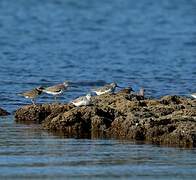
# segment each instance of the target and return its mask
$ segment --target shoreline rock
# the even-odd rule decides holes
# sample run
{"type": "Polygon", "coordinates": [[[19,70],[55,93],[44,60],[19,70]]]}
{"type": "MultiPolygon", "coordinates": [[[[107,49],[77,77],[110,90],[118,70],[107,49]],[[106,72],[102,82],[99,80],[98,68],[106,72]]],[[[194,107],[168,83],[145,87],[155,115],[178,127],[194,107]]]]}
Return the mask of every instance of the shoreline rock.
{"type": "Polygon", "coordinates": [[[33,106],[34,105],[25,106],[17,110],[15,114],[15,118],[17,122],[24,121],[30,121],[42,124],[43,128],[50,131],[59,132],[65,134],[70,137],[102,137],[102,136],[110,138],[127,139],[149,142],[155,144],[183,147],[196,147],[196,100],[178,96],[165,96],[160,99],[145,99],[139,96],[130,94],[126,91],[122,91],[116,94],[108,94],[92,97],[92,106],[75,107],[69,104],[45,104],[33,106]]]}
{"type": "Polygon", "coordinates": [[[5,110],[1,108],[0,109],[0,116],[6,116],[11,114],[5,110]]]}

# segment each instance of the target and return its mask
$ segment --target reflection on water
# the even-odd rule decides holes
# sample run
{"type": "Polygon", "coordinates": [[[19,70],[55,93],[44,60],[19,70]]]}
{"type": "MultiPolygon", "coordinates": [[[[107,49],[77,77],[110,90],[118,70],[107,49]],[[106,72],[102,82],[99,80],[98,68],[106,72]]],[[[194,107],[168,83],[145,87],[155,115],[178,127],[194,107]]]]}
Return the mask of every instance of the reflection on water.
{"type": "Polygon", "coordinates": [[[32,125],[14,124],[12,116],[0,119],[0,173],[0,179],[82,179],[139,179],[143,178],[148,179],[196,179],[196,149],[184,149],[161,147],[144,144],[136,144],[129,141],[91,139],[75,139],[63,138],[53,135],[41,130],[40,125],[32,125]]]}

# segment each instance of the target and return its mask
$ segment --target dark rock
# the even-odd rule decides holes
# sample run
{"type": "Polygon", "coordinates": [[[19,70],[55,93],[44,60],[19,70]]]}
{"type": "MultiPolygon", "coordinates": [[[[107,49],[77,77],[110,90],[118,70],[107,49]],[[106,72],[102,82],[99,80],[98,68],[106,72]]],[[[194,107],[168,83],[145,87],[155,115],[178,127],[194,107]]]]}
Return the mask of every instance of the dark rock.
{"type": "Polygon", "coordinates": [[[161,98],[160,102],[165,105],[174,104],[181,104],[185,102],[186,100],[186,99],[179,96],[173,95],[175,96],[165,96],[161,98]]]}
{"type": "Polygon", "coordinates": [[[0,109],[0,116],[6,116],[11,114],[5,110],[1,108],[0,109]]]}
{"type": "Polygon", "coordinates": [[[108,127],[110,126],[111,120],[104,115],[107,113],[102,110],[97,108],[97,107],[90,106],[88,107],[80,107],[72,108],[70,111],[62,112],[60,114],[53,118],[47,120],[43,122],[43,127],[46,129],[57,131],[62,131],[66,134],[71,134],[78,137],[82,137],[87,135],[88,133],[90,137],[90,135],[92,130],[95,131],[102,131],[108,127]]]}
{"type": "Polygon", "coordinates": [[[99,96],[92,97],[92,105],[84,107],[75,107],[71,105],[61,104],[46,104],[34,106],[26,106],[16,111],[15,115],[16,121],[32,121],[42,123],[43,128],[45,129],[63,133],[73,137],[87,137],[91,138],[96,137],[107,137],[140,140],[158,144],[181,146],[182,147],[196,147],[196,101],[184,97],[176,96],[166,96],[160,99],[141,99],[137,98],[137,95],[131,94],[127,89],[116,94],[106,94],[99,96]]]}

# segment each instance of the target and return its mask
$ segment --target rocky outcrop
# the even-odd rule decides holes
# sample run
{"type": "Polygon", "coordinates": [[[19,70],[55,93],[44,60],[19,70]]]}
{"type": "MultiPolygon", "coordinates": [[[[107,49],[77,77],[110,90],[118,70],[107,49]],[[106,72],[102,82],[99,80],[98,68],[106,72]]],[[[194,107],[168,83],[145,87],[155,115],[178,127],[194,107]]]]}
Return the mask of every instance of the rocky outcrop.
{"type": "Polygon", "coordinates": [[[62,104],[41,104],[37,105],[28,105],[23,107],[19,109],[15,112],[15,118],[16,122],[30,122],[41,123],[48,118],[49,119],[51,119],[59,115],[61,113],[70,110],[73,106],[66,105],[62,104]]]}
{"type": "Polygon", "coordinates": [[[0,109],[0,116],[6,116],[11,114],[5,110],[1,108],[0,109]]]}
{"type": "Polygon", "coordinates": [[[196,101],[187,98],[176,96],[166,96],[160,99],[145,99],[140,96],[130,94],[128,90],[124,90],[116,94],[108,94],[92,97],[92,106],[74,107],[73,105],[61,104],[46,104],[33,106],[26,106],[16,111],[15,115],[16,121],[31,121],[41,123],[44,129],[50,130],[63,133],[68,136],[87,137],[107,137],[129,139],[144,141],[159,144],[180,146],[183,147],[196,147],[196,101]]]}

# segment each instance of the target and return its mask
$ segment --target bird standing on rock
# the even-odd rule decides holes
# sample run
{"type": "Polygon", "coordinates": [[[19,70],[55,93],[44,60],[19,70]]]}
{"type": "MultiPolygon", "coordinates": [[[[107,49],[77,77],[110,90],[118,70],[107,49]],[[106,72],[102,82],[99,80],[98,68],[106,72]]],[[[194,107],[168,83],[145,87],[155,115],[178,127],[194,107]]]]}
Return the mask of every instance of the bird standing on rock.
{"type": "Polygon", "coordinates": [[[126,94],[131,94],[135,91],[131,88],[133,87],[129,87],[125,88],[118,92],[119,93],[120,93],[123,94],[121,93],[126,94]]]}
{"type": "Polygon", "coordinates": [[[118,83],[113,82],[113,83],[108,84],[102,87],[96,89],[92,89],[92,92],[94,92],[98,95],[101,95],[107,93],[114,93],[114,92],[116,88],[117,87],[122,88],[116,84],[118,83]]]}
{"type": "Polygon", "coordinates": [[[57,101],[57,96],[61,94],[66,90],[67,90],[69,86],[69,82],[68,81],[64,81],[62,84],[52,85],[54,86],[47,87],[42,90],[43,92],[54,96],[55,102],[57,101]]]}
{"type": "Polygon", "coordinates": [[[86,96],[82,96],[70,102],[73,104],[78,107],[79,106],[85,106],[90,105],[91,101],[91,94],[87,94],[86,96]]]}
{"type": "Polygon", "coordinates": [[[37,87],[39,88],[35,88],[31,90],[18,94],[19,95],[24,97],[28,99],[31,99],[32,102],[34,106],[35,104],[35,100],[37,97],[38,96],[41,94],[44,88],[42,87],[37,87]]]}

